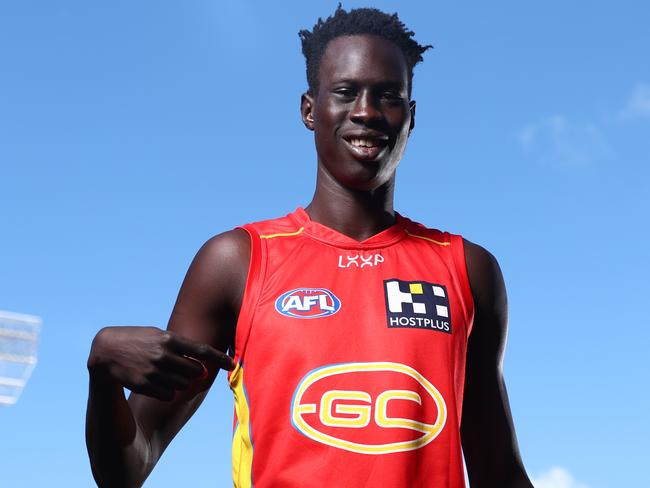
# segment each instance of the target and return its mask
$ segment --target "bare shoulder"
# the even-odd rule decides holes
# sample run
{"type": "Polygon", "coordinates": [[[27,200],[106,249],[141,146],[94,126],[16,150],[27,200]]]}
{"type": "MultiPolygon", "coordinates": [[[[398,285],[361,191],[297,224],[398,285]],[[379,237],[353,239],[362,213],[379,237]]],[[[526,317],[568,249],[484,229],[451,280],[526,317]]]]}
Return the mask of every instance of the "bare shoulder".
{"type": "Polygon", "coordinates": [[[198,251],[190,268],[200,268],[195,271],[204,271],[209,274],[209,272],[218,269],[220,273],[241,268],[247,269],[250,256],[250,239],[246,231],[238,228],[217,235],[209,239],[198,251]]]}
{"type": "Polygon", "coordinates": [[[494,255],[483,247],[464,238],[465,260],[470,284],[477,309],[490,309],[501,312],[506,305],[507,301],[505,286],[502,273],[497,260],[494,255]]]}
{"type": "Polygon", "coordinates": [[[191,335],[199,335],[194,339],[202,339],[206,342],[214,343],[215,339],[206,330],[214,331],[217,324],[217,329],[232,329],[241,304],[246,282],[250,257],[250,239],[246,231],[239,229],[234,229],[212,237],[199,249],[188,270],[178,296],[169,325],[170,330],[182,331],[188,334],[193,329],[191,335]],[[205,331],[197,333],[200,328],[205,331]]]}
{"type": "MultiPolygon", "coordinates": [[[[217,235],[206,241],[199,250],[190,266],[185,281],[185,285],[189,281],[198,287],[207,286],[206,292],[215,285],[232,285],[226,288],[232,289],[245,283],[250,257],[250,240],[248,234],[243,229],[235,229],[217,235]]],[[[213,291],[218,292],[222,286],[213,291]]]]}

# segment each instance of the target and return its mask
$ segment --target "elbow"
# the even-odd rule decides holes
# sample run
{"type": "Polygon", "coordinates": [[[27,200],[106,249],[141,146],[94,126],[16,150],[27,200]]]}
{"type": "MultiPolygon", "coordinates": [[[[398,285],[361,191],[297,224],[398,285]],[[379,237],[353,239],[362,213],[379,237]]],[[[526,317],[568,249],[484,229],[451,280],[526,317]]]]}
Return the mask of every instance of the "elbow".
{"type": "Polygon", "coordinates": [[[126,448],[107,450],[92,450],[88,444],[88,451],[92,474],[98,488],[137,488],[141,487],[155,465],[150,445],[141,438],[140,442],[136,442],[126,448]]]}
{"type": "Polygon", "coordinates": [[[469,473],[470,483],[471,488],[492,488],[496,487],[505,488],[534,488],[522,464],[514,460],[506,466],[485,466],[485,469],[480,472],[469,473]]]}

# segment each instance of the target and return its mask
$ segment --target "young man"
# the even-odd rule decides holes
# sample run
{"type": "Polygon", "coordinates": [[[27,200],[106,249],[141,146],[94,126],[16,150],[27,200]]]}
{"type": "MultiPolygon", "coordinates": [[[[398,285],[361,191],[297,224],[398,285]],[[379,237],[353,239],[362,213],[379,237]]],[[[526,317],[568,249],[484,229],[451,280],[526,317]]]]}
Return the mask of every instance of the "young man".
{"type": "Polygon", "coordinates": [[[301,111],[305,127],[314,132],[318,164],[316,191],[311,204],[283,218],[250,224],[214,237],[201,248],[188,271],[166,331],[151,327],[110,327],[98,332],[89,357],[90,387],[87,420],[87,443],[94,475],[100,486],[140,486],[177,432],[200,405],[219,368],[227,369],[235,400],[237,423],[233,440],[233,471],[235,487],[464,487],[461,445],[472,487],[531,487],[519,456],[501,370],[506,331],[506,294],[498,264],[486,250],[455,235],[426,228],[398,215],[393,208],[394,175],[414,125],[415,103],[410,98],[413,69],[428,46],[420,46],[397,18],[372,9],[343,10],[340,6],[332,17],[301,33],[310,90],[302,96],[301,111]],[[126,401],[122,386],[134,392],[126,401]]]}

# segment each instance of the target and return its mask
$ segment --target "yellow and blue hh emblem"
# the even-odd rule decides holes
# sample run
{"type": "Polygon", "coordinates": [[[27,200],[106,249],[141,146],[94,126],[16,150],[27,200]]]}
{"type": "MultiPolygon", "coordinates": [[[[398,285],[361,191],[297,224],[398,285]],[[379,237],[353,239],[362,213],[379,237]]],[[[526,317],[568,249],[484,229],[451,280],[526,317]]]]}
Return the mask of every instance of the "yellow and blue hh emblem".
{"type": "Polygon", "coordinates": [[[451,334],[451,317],[447,290],[444,285],[418,281],[404,281],[396,279],[384,280],[384,285],[387,321],[388,328],[406,328],[434,330],[451,334]]]}

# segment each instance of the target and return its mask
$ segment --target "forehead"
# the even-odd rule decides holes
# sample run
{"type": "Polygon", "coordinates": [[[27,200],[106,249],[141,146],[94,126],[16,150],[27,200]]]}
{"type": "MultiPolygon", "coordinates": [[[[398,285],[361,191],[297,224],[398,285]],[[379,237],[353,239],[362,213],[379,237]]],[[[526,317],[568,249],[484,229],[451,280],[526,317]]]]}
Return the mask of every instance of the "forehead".
{"type": "Polygon", "coordinates": [[[319,82],[326,85],[343,80],[357,81],[361,83],[387,83],[408,86],[408,68],[403,53],[394,43],[378,37],[370,35],[355,35],[338,37],[329,42],[321,60],[319,71],[319,82]]]}

